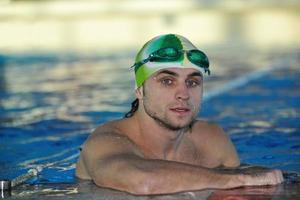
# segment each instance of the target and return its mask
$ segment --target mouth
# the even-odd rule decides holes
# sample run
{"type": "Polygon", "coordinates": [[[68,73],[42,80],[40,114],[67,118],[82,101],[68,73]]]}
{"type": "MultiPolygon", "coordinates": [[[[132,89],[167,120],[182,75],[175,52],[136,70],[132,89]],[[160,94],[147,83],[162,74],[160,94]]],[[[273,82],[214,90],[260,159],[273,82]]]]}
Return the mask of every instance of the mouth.
{"type": "Polygon", "coordinates": [[[183,115],[185,115],[190,114],[191,110],[189,108],[185,107],[176,107],[174,108],[169,109],[172,111],[172,112],[182,116],[183,115]]]}

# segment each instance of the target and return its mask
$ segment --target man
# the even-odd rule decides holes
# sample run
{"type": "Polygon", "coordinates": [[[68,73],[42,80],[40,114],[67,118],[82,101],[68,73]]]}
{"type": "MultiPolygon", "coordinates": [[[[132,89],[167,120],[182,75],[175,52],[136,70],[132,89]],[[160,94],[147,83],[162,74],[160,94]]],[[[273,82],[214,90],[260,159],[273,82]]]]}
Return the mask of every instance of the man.
{"type": "Polygon", "coordinates": [[[281,171],[275,170],[253,175],[235,174],[224,173],[214,168],[221,166],[233,168],[239,166],[240,162],[234,146],[219,126],[215,124],[196,119],[202,101],[203,85],[203,76],[210,73],[208,60],[205,54],[199,50],[188,40],[180,35],[170,34],[155,37],[144,45],[137,55],[134,66],[136,81],[136,88],[135,92],[137,100],[133,102],[131,111],[122,119],[109,122],[97,128],[90,136],[84,144],[76,169],[76,176],[83,179],[93,180],[98,186],[116,189],[139,195],[172,193],[176,192],[198,190],[209,188],[230,188],[254,185],[273,185],[281,183],[283,179],[281,171]]]}

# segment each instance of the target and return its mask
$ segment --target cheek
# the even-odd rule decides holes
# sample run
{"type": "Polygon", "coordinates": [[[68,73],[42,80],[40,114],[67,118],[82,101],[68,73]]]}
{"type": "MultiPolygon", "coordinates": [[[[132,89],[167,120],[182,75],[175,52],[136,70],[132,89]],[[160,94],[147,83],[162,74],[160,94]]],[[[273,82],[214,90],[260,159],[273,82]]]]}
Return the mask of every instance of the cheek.
{"type": "Polygon", "coordinates": [[[168,94],[162,92],[162,93],[158,91],[154,91],[150,93],[145,96],[146,97],[145,100],[149,101],[147,102],[153,105],[160,106],[158,105],[163,105],[169,101],[167,100],[171,98],[167,95],[168,94]]]}
{"type": "Polygon", "coordinates": [[[144,88],[146,89],[145,94],[146,92],[145,97],[152,100],[156,102],[164,103],[168,97],[170,100],[171,90],[162,89],[162,88],[155,86],[149,85],[152,87],[150,88],[144,88]]]}
{"type": "Polygon", "coordinates": [[[191,95],[192,99],[191,97],[191,101],[194,105],[199,104],[200,104],[202,100],[202,90],[198,90],[200,91],[193,92],[191,95]]]}
{"type": "Polygon", "coordinates": [[[190,104],[192,105],[194,114],[197,115],[201,109],[201,106],[202,98],[200,94],[196,94],[198,95],[191,99],[191,100],[190,104]]]}
{"type": "Polygon", "coordinates": [[[144,104],[148,109],[148,110],[152,110],[152,112],[158,113],[165,112],[166,108],[168,107],[168,103],[170,103],[170,98],[166,93],[162,93],[159,91],[158,91],[154,90],[156,91],[151,91],[151,93],[146,93],[144,100],[143,98],[144,104]]]}

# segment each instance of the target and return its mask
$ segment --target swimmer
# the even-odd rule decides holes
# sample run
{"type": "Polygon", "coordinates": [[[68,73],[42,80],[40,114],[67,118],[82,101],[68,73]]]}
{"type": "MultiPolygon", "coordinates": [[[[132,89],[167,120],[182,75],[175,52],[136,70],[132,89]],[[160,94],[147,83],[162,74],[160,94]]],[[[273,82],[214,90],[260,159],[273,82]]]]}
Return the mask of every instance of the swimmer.
{"type": "Polygon", "coordinates": [[[228,173],[215,169],[219,167],[235,168],[241,164],[235,148],[230,139],[217,124],[197,119],[203,97],[203,77],[210,74],[209,61],[205,53],[195,47],[189,40],[182,36],[174,34],[168,34],[155,37],[145,44],[137,54],[133,67],[135,74],[136,86],[135,93],[136,99],[132,104],[131,110],[121,119],[108,122],[96,128],[84,143],[76,167],[76,176],[82,179],[92,180],[98,186],[119,190],[138,195],[163,194],[206,189],[226,189],[245,186],[272,185],[280,184],[283,180],[282,172],[278,170],[272,170],[258,174],[228,173]]]}

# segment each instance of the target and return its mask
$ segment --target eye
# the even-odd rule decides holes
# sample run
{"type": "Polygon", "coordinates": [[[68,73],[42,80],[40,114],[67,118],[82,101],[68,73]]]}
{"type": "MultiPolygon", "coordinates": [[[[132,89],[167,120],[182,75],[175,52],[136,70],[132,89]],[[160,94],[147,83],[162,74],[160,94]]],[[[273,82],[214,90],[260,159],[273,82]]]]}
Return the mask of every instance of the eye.
{"type": "Polygon", "coordinates": [[[167,78],[163,79],[161,79],[160,82],[165,86],[170,86],[175,82],[171,79],[167,78]]]}
{"type": "Polygon", "coordinates": [[[188,88],[192,88],[196,87],[200,85],[200,81],[198,80],[188,79],[187,81],[186,79],[186,84],[188,88]]]}

